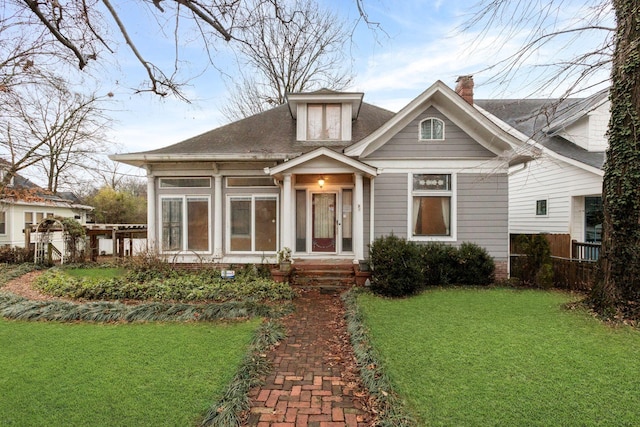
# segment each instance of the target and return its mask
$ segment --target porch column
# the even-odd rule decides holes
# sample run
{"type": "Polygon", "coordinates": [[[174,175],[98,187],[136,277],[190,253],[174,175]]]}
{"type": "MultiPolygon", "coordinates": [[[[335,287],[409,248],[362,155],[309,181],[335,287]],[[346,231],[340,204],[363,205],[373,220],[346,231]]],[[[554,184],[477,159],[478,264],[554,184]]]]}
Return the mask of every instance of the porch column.
{"type": "Polygon", "coordinates": [[[364,225],[363,186],[363,176],[359,173],[355,173],[355,182],[354,207],[353,205],[354,212],[353,223],[354,256],[355,260],[360,260],[364,259],[364,253],[363,249],[364,245],[364,234],[363,229],[364,225]]]}
{"type": "Polygon", "coordinates": [[[214,178],[214,249],[213,253],[214,258],[222,258],[223,254],[223,223],[222,225],[223,209],[222,184],[222,175],[215,175],[214,178]]]}
{"type": "Polygon", "coordinates": [[[156,202],[155,179],[151,166],[146,166],[147,176],[147,249],[153,253],[161,250],[157,247],[156,220],[159,216],[156,213],[156,202]]]}
{"type": "Polygon", "coordinates": [[[292,190],[292,178],[291,174],[285,174],[283,178],[283,202],[281,240],[281,248],[287,247],[293,249],[292,238],[293,211],[292,190]]]}

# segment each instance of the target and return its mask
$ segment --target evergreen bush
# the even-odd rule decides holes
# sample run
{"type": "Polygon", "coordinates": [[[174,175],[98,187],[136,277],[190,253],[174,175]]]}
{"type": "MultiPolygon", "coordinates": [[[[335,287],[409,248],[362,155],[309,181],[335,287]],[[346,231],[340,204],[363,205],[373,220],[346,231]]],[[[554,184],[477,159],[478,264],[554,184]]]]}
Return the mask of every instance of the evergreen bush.
{"type": "Polygon", "coordinates": [[[420,246],[421,261],[424,273],[424,282],[425,286],[443,286],[455,284],[457,280],[459,267],[458,258],[458,250],[452,246],[437,242],[430,242],[420,246]]]}
{"type": "Polygon", "coordinates": [[[544,233],[534,235],[521,235],[517,237],[516,242],[517,245],[525,256],[519,263],[520,271],[520,279],[522,283],[527,286],[534,286],[544,288],[549,288],[553,286],[553,274],[550,245],[544,233]]]}
{"type": "Polygon", "coordinates": [[[420,256],[420,248],[414,243],[393,235],[377,238],[370,247],[370,261],[372,269],[371,286],[372,291],[385,296],[400,297],[414,294],[421,289],[423,281],[423,274],[420,256]]]}
{"type": "Polygon", "coordinates": [[[458,248],[457,255],[458,266],[457,271],[457,283],[461,285],[488,285],[493,283],[495,275],[495,262],[485,249],[476,244],[468,242],[465,242],[458,248]]]}

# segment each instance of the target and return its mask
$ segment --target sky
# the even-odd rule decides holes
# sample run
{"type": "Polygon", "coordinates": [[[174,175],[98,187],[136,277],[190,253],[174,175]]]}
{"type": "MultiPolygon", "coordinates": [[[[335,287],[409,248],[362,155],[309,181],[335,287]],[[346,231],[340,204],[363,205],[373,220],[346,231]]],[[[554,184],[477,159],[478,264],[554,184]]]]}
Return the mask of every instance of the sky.
{"type": "MultiPolygon", "coordinates": [[[[470,15],[477,0],[452,0],[363,0],[370,21],[379,23],[380,30],[372,30],[362,23],[355,27],[354,35],[348,46],[354,80],[349,90],[364,92],[364,101],[396,112],[439,79],[453,88],[458,75],[474,74],[476,98],[507,98],[536,96],[528,83],[532,78],[532,70],[522,70],[509,84],[492,82],[495,72],[485,69],[490,65],[516,51],[523,43],[527,31],[506,34],[499,31],[499,27],[478,41],[476,32],[460,32],[460,27],[470,15]]],[[[110,114],[113,119],[112,130],[108,136],[111,143],[111,153],[124,153],[150,150],[173,144],[228,123],[220,110],[227,96],[227,90],[220,73],[234,74],[233,56],[224,42],[215,41],[215,67],[207,67],[201,47],[184,46],[183,53],[185,62],[181,69],[184,74],[193,76],[186,88],[190,103],[174,98],[161,98],[149,93],[135,94],[133,89],[144,79],[144,72],[127,49],[121,49],[115,62],[101,69],[100,90],[114,93],[110,114]]],[[[149,17],[131,15],[126,17],[133,26],[132,36],[143,51],[155,61],[163,63],[173,54],[173,45],[144,24],[149,17]]],[[[359,17],[355,0],[317,0],[323,5],[337,11],[352,26],[359,17]]],[[[584,1],[567,0],[560,18],[570,20],[580,15],[584,1]]],[[[558,53],[564,47],[556,45],[539,49],[529,60],[539,61],[558,53]]],[[[138,168],[125,171],[142,176],[144,172],[138,168]]],[[[579,40],[588,45],[591,40],[579,40]]],[[[550,95],[539,92],[539,97],[550,95]]]]}

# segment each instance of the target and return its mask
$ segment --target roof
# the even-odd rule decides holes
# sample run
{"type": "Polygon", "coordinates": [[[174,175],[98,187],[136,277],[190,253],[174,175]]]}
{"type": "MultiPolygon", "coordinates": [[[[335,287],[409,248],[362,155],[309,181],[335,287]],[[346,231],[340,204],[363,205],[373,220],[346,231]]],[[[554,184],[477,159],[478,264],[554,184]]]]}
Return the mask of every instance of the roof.
{"type": "Polygon", "coordinates": [[[604,90],[585,98],[571,98],[563,100],[553,99],[513,99],[475,100],[474,103],[479,107],[498,118],[544,147],[555,152],[560,155],[598,169],[602,169],[605,161],[605,152],[590,152],[562,137],[555,135],[558,131],[568,126],[606,102],[608,91],[604,90]]]}
{"type": "Polygon", "coordinates": [[[428,107],[432,105],[436,106],[452,120],[458,126],[487,149],[497,155],[503,155],[515,163],[521,162],[528,157],[527,153],[520,153],[523,141],[504,131],[494,122],[468,103],[458,94],[441,81],[437,81],[408,104],[386,123],[361,141],[354,144],[345,150],[344,154],[365,157],[386,143],[401,129],[428,107]]]}
{"type": "MultiPolygon", "coordinates": [[[[7,187],[7,190],[19,190],[14,192],[8,197],[1,199],[6,203],[17,203],[40,204],[52,205],[75,208],[79,209],[92,210],[93,207],[82,205],[81,202],[75,194],[71,192],[64,192],[52,193],[47,191],[21,175],[16,173],[13,179],[13,185],[7,187]],[[25,192],[28,200],[20,200],[20,190],[30,190],[28,196],[25,192]]],[[[5,159],[0,159],[0,168],[7,168],[10,164],[5,159]]]]}
{"type": "Polygon", "coordinates": [[[366,103],[362,103],[357,119],[353,120],[352,141],[296,141],[296,121],[292,118],[288,105],[284,104],[266,111],[209,131],[175,144],[155,150],[109,156],[114,160],[141,167],[147,161],[188,160],[192,159],[200,161],[266,159],[282,160],[296,157],[322,146],[332,148],[337,151],[341,151],[346,147],[364,138],[390,119],[395,114],[388,110],[366,103]]]}

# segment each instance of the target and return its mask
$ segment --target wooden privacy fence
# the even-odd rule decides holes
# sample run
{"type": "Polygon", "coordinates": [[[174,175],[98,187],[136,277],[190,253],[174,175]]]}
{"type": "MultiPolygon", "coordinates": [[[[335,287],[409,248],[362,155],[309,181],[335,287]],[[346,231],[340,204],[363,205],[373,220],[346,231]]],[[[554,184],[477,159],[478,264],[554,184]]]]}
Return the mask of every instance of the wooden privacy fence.
{"type": "MultiPolygon", "coordinates": [[[[597,264],[595,261],[581,260],[552,256],[551,258],[553,273],[553,283],[555,288],[576,291],[590,291],[595,275],[597,264]]],[[[526,255],[511,255],[510,259],[511,263],[510,267],[511,277],[521,278],[520,274],[522,270],[523,264],[526,260],[526,255]]]]}

